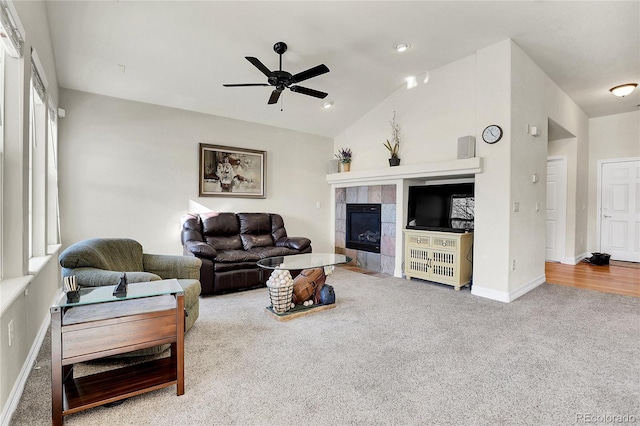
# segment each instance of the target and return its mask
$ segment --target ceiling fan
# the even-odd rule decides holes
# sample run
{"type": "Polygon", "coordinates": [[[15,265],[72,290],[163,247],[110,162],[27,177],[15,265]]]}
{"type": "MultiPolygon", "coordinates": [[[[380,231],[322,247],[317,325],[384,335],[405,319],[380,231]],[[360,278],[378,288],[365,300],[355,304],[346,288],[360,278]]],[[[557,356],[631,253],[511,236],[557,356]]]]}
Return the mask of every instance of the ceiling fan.
{"type": "Polygon", "coordinates": [[[267,76],[267,83],[226,84],[222,85],[225,87],[267,86],[273,86],[275,87],[268,101],[268,104],[276,104],[285,88],[287,88],[293,92],[324,99],[328,94],[320,91],[296,85],[296,84],[311,78],[321,75],[330,71],[326,65],[322,64],[293,75],[291,73],[282,70],[282,54],[286,52],[288,46],[283,42],[278,42],[273,46],[273,50],[279,55],[279,70],[270,71],[259,59],[252,57],[244,57],[263,73],[267,76]]]}

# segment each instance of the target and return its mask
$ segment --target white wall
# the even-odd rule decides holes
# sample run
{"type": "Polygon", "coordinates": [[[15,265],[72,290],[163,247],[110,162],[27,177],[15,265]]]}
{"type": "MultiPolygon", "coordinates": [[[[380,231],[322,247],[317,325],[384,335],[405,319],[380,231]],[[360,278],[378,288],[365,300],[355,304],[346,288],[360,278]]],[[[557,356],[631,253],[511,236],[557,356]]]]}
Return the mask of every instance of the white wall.
{"type": "Polygon", "coordinates": [[[401,129],[401,141],[399,155],[402,165],[415,164],[457,158],[457,138],[475,134],[475,54],[429,72],[429,83],[423,85],[421,80],[418,86],[409,90],[403,85],[381,103],[336,137],[334,141],[334,152],[343,147],[350,147],[353,152],[352,171],[384,167],[388,167],[389,152],[382,144],[391,137],[390,122],[395,111],[397,121],[401,129]]]}
{"type": "Polygon", "coordinates": [[[599,243],[596,238],[597,232],[596,227],[598,211],[597,206],[597,163],[601,160],[634,157],[640,157],[640,111],[589,119],[589,131],[590,137],[588,171],[588,252],[600,251],[599,243]]]}
{"type": "Polygon", "coordinates": [[[574,263],[579,261],[586,251],[587,237],[587,210],[588,190],[587,181],[590,138],[589,131],[589,121],[587,115],[546,75],[544,89],[545,109],[549,118],[554,121],[571,134],[575,136],[575,148],[573,148],[573,158],[568,158],[568,166],[575,164],[575,173],[568,169],[572,174],[567,177],[569,181],[567,195],[567,237],[565,254],[566,258],[564,263],[574,263]]]}
{"type": "Polygon", "coordinates": [[[3,158],[2,247],[3,274],[0,286],[0,423],[6,423],[20,396],[20,389],[31,369],[31,365],[47,327],[48,309],[60,286],[60,272],[55,251],[49,256],[43,256],[38,259],[39,267],[30,270],[27,253],[28,203],[28,184],[29,104],[31,49],[36,51],[42,67],[39,71],[47,81],[47,95],[55,104],[58,94],[57,80],[44,1],[12,2],[24,31],[23,59],[5,57],[5,97],[3,130],[4,134],[3,158]],[[8,322],[13,324],[14,341],[8,346],[8,322]]]}
{"type": "Polygon", "coordinates": [[[512,41],[511,46],[511,199],[510,252],[510,265],[509,292],[513,293],[544,282],[545,269],[546,189],[547,149],[547,115],[544,98],[545,73],[512,41]],[[539,137],[527,133],[527,125],[538,127],[539,137]],[[539,177],[539,181],[534,183],[533,178],[534,174],[539,177]],[[516,202],[519,206],[517,212],[513,206],[516,202]]]}
{"type": "MultiPolygon", "coordinates": [[[[415,164],[456,158],[457,137],[468,135],[476,136],[476,155],[482,158],[482,173],[476,175],[476,223],[474,235],[474,294],[505,301],[512,300],[544,281],[547,132],[547,119],[551,118],[575,135],[578,142],[574,162],[586,164],[588,144],[588,122],[586,116],[517,45],[508,39],[478,51],[474,54],[431,72],[429,83],[410,90],[401,87],[375,108],[334,139],[334,151],[342,147],[349,147],[355,152],[351,170],[384,168],[388,156],[381,143],[390,136],[389,122],[395,110],[403,133],[400,154],[403,164],[415,164]],[[492,145],[482,143],[481,132],[489,124],[499,124],[505,132],[502,140],[492,145]],[[526,124],[538,127],[540,137],[534,137],[526,133],[526,124]],[[519,202],[519,212],[513,212],[513,202],[519,202]],[[534,184],[531,179],[536,173],[540,180],[534,184]]],[[[587,186],[577,183],[569,226],[575,226],[576,241],[568,251],[571,256],[583,249],[587,212],[575,207],[586,202],[587,186]]],[[[577,165],[575,182],[581,182],[587,167],[577,165]]]]}
{"type": "Polygon", "coordinates": [[[180,217],[187,212],[206,209],[235,212],[270,212],[282,214],[289,236],[305,236],[311,239],[314,251],[333,251],[330,232],[329,187],[326,182],[327,161],[332,155],[332,139],[236,120],[70,90],[61,89],[61,105],[66,111],[66,117],[60,120],[60,174],[59,178],[63,247],[87,238],[102,237],[126,237],[138,240],[148,253],[181,254],[180,231],[180,217]],[[198,196],[198,174],[199,142],[267,151],[267,199],[254,199],[198,196]]]}
{"type": "Polygon", "coordinates": [[[473,285],[473,293],[499,299],[508,291],[510,250],[509,241],[511,192],[510,187],[511,163],[511,49],[510,40],[505,41],[477,51],[476,69],[477,89],[475,106],[477,118],[473,135],[476,136],[477,156],[481,157],[483,173],[476,175],[475,196],[475,207],[473,285]],[[503,139],[494,144],[487,144],[482,141],[482,132],[485,127],[492,124],[499,125],[503,130],[503,139]]]}
{"type": "Polygon", "coordinates": [[[576,223],[575,219],[577,200],[577,174],[578,170],[577,159],[577,139],[573,137],[563,139],[549,140],[547,155],[548,157],[557,156],[562,156],[567,158],[567,174],[566,205],[565,207],[567,220],[565,228],[565,249],[563,255],[562,263],[572,264],[576,263],[576,251],[578,248],[576,245],[576,223]]]}

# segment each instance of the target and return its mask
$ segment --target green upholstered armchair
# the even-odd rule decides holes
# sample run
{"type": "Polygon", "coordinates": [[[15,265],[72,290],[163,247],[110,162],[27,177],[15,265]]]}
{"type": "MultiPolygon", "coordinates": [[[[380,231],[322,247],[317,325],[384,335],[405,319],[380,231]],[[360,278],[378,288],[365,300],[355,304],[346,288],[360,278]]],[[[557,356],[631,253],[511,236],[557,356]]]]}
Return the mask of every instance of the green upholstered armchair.
{"type": "Polygon", "coordinates": [[[199,280],[201,263],[200,259],[193,257],[147,254],[143,252],[141,244],[134,240],[121,238],[96,238],[78,242],[70,246],[60,254],[59,259],[63,276],[76,275],[79,286],[90,287],[112,285],[117,285],[121,277],[125,271],[129,283],[144,282],[176,278],[185,291],[186,330],[190,329],[199,315],[199,298],[201,287],[199,280]]]}

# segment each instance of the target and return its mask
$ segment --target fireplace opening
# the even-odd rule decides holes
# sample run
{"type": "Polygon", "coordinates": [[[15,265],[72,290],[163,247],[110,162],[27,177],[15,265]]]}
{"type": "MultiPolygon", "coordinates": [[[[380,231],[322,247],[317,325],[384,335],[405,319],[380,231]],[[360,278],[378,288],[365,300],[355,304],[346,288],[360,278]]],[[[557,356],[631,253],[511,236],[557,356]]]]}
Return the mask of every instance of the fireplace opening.
{"type": "Polygon", "coordinates": [[[346,228],[345,237],[346,248],[354,249],[376,253],[380,253],[381,229],[381,204],[346,204],[346,228]]]}

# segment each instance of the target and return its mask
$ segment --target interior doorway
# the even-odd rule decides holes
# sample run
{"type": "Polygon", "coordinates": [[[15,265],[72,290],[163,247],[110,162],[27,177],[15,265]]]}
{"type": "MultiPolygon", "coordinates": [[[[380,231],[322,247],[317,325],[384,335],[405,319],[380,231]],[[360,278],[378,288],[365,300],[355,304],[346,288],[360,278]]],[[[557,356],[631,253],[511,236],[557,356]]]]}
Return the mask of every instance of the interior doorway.
{"type": "Polygon", "coordinates": [[[603,160],[599,162],[598,173],[598,223],[597,228],[599,232],[598,239],[600,247],[600,251],[611,255],[611,259],[634,262],[640,262],[640,159],[636,158],[625,159],[603,160]]]}
{"type": "Polygon", "coordinates": [[[545,257],[546,261],[562,262],[565,256],[566,236],[566,214],[567,192],[567,156],[555,156],[547,158],[547,179],[546,202],[546,234],[545,257]]]}

